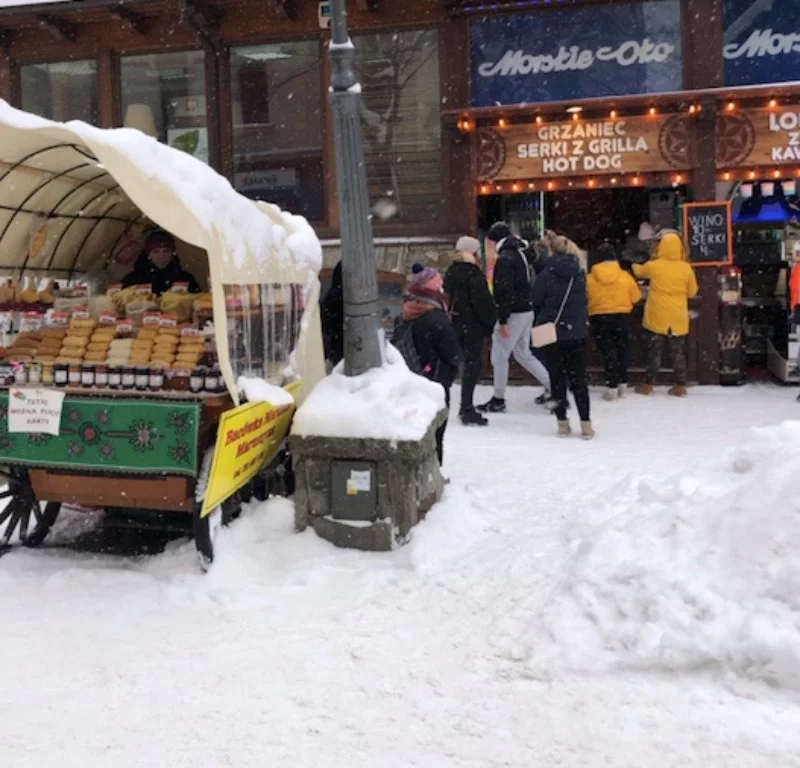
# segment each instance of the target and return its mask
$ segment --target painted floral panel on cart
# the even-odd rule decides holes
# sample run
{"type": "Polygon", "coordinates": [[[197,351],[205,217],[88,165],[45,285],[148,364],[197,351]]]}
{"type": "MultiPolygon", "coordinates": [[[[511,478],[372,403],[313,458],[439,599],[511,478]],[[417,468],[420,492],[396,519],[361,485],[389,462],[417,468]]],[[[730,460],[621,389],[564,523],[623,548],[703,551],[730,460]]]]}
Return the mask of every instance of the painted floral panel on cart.
{"type": "Polygon", "coordinates": [[[59,435],[9,432],[9,393],[0,391],[0,462],[44,468],[78,469],[127,473],[196,476],[198,469],[198,439],[202,409],[200,403],[162,402],[151,400],[84,398],[68,395],[63,402],[59,435]]]}

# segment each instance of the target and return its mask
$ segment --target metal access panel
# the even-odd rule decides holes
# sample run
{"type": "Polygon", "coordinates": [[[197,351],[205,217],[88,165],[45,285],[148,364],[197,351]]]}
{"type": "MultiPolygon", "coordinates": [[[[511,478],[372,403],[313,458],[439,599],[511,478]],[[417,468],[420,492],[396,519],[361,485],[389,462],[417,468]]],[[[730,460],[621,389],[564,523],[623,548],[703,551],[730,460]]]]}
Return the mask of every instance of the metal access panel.
{"type": "Polygon", "coordinates": [[[333,519],[366,521],[375,520],[377,512],[376,466],[374,462],[340,460],[332,462],[331,509],[333,519]]]}

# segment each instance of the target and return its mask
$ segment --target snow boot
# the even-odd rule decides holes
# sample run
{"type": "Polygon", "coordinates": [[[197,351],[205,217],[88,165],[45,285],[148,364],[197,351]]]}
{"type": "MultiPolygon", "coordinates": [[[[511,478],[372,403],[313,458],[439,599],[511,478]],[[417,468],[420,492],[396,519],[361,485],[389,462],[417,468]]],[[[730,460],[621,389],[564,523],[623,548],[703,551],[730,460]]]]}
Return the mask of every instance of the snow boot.
{"type": "Polygon", "coordinates": [[[654,388],[652,384],[643,383],[638,385],[635,389],[635,392],[640,395],[649,396],[653,394],[654,388]]]}
{"type": "Polygon", "coordinates": [[[545,391],[534,400],[535,404],[545,406],[552,398],[549,392],[545,391]]]}
{"type": "Polygon", "coordinates": [[[596,434],[591,421],[581,421],[581,438],[584,440],[590,440],[594,438],[596,434]]]}
{"type": "Polygon", "coordinates": [[[506,412],[506,403],[504,399],[492,397],[488,402],[476,407],[476,410],[480,412],[501,413],[506,412]]]}
{"type": "Polygon", "coordinates": [[[669,396],[680,397],[684,397],[688,396],[688,391],[685,385],[674,385],[668,392],[669,396]]]}
{"type": "Polygon", "coordinates": [[[609,387],[606,390],[603,395],[603,399],[608,402],[612,402],[618,399],[619,396],[618,389],[609,387]]]}
{"type": "Polygon", "coordinates": [[[489,422],[486,418],[479,413],[474,408],[463,411],[458,415],[463,425],[468,426],[487,426],[489,422]]]}
{"type": "Polygon", "coordinates": [[[572,433],[569,421],[565,420],[564,421],[558,420],[558,427],[557,436],[561,438],[569,437],[572,433]]]}

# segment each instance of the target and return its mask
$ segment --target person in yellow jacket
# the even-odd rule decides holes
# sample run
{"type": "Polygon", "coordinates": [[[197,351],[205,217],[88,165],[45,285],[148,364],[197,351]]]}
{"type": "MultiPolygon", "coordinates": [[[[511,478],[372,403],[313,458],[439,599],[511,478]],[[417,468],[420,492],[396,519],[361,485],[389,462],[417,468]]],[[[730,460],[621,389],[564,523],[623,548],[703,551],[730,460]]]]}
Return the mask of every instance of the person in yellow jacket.
{"type": "Polygon", "coordinates": [[[606,391],[603,396],[606,401],[613,401],[623,396],[627,388],[628,354],[630,339],[630,315],[634,307],[642,298],[641,290],[633,277],[621,268],[613,245],[605,241],[597,250],[596,261],[589,274],[587,281],[588,305],[590,325],[595,342],[604,362],[606,391]]]}
{"type": "Polygon", "coordinates": [[[647,333],[647,367],[645,383],[636,388],[638,394],[651,395],[660,369],[663,347],[666,342],[670,349],[675,379],[674,386],[668,391],[671,396],[686,397],[687,370],[685,340],[689,332],[689,317],[688,300],[698,294],[698,285],[694,271],[688,262],[683,242],[679,234],[669,233],[661,237],[654,260],[641,265],[633,264],[633,272],[637,278],[650,280],[650,286],[644,314],[643,326],[647,333]]]}

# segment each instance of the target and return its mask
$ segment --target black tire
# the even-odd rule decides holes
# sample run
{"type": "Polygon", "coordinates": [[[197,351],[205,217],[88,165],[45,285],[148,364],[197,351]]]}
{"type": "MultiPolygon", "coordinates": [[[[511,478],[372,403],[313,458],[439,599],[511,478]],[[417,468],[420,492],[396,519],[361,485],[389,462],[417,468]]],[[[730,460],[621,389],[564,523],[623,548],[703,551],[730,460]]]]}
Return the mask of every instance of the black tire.
{"type": "Polygon", "coordinates": [[[226,527],[239,516],[241,509],[241,499],[235,494],[205,517],[200,518],[200,504],[193,515],[193,529],[195,545],[201,568],[207,572],[214,560],[214,540],[219,527],[226,527]]]}
{"type": "Polygon", "coordinates": [[[19,541],[25,547],[36,547],[43,543],[57,519],[61,509],[61,504],[54,502],[40,502],[36,497],[27,470],[12,468],[0,474],[0,480],[5,480],[6,487],[0,491],[0,500],[8,499],[7,503],[0,513],[0,550],[7,549],[14,532],[18,533],[19,541]]]}

